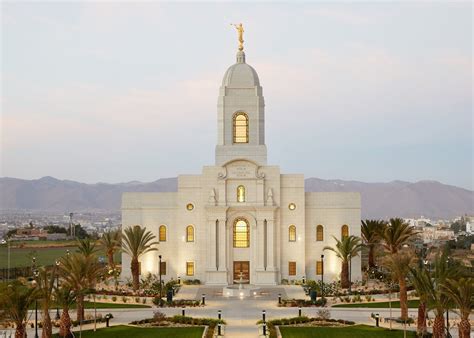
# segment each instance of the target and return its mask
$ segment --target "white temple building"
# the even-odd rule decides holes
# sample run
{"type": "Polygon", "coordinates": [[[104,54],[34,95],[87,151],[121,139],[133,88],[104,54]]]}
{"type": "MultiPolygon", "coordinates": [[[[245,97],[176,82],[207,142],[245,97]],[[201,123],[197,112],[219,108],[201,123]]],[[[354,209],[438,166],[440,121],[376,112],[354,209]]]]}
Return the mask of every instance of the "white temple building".
{"type": "MultiPolygon", "coordinates": [[[[201,175],[179,175],[177,192],[137,193],[124,193],[122,199],[122,227],[141,225],[154,233],[159,241],[158,250],[142,256],[140,262],[141,274],[158,273],[159,263],[158,254],[162,256],[162,274],[164,279],[199,279],[201,283],[221,285],[232,284],[241,274],[253,285],[277,285],[284,280],[319,279],[323,277],[325,282],[339,279],[341,263],[332,251],[323,251],[324,246],[332,246],[336,243],[332,236],[338,237],[351,235],[360,236],[361,202],[359,193],[323,192],[306,192],[303,174],[281,174],[279,166],[267,164],[267,150],[265,142],[265,105],[262,86],[256,71],[246,63],[246,57],[242,45],[236,56],[236,62],[225,72],[219,92],[217,107],[217,143],[215,151],[215,164],[203,167],[201,175]]],[[[352,281],[361,279],[361,257],[354,257],[352,261],[352,281]]],[[[130,277],[130,257],[122,253],[122,277],[130,277]]]]}

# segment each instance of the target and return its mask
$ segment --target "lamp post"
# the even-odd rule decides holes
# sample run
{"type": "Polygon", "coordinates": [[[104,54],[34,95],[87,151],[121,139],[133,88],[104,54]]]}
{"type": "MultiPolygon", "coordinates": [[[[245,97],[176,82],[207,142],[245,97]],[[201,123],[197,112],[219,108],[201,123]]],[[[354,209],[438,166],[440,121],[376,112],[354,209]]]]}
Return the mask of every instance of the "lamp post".
{"type": "MultiPolygon", "coordinates": [[[[447,338],[450,338],[451,337],[450,333],[449,318],[449,307],[447,307],[446,312],[446,326],[447,338]]],[[[446,261],[447,266],[449,266],[449,257],[446,261]]]]}
{"type": "MultiPolygon", "coordinates": [[[[56,287],[59,292],[59,271],[57,270],[56,275],[56,287]]],[[[56,320],[59,320],[60,318],[59,308],[59,304],[56,300],[57,305],[56,320]]],[[[57,260],[55,261],[56,267],[57,269],[59,268],[60,262],[61,261],[57,260]]]]}
{"type": "Polygon", "coordinates": [[[351,293],[351,287],[352,283],[351,274],[352,258],[352,256],[350,256],[349,259],[349,289],[348,291],[350,295],[351,293]]]}
{"type": "Polygon", "coordinates": [[[162,257],[163,256],[159,255],[159,275],[160,291],[160,301],[161,303],[162,295],[162,278],[161,263],[162,257]]]}
{"type": "MultiPolygon", "coordinates": [[[[33,282],[35,287],[37,287],[37,278],[39,274],[38,270],[36,268],[36,258],[34,257],[32,258],[33,278],[33,282]]],[[[39,338],[38,331],[38,301],[36,297],[35,299],[35,338],[39,338]]]]}
{"type": "Polygon", "coordinates": [[[266,319],[266,311],[264,310],[262,310],[262,320],[265,325],[266,319]]]}
{"type": "Polygon", "coordinates": [[[324,254],[321,254],[322,269],[321,274],[321,297],[323,300],[324,296],[324,254]]]}

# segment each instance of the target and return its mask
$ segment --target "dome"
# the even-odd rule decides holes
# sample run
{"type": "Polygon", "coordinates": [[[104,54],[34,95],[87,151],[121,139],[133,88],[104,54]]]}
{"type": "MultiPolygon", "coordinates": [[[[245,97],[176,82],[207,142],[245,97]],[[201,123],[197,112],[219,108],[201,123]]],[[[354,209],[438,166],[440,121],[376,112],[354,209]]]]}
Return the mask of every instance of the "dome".
{"type": "Polygon", "coordinates": [[[260,86],[259,78],[255,70],[249,65],[245,63],[245,54],[242,50],[237,53],[237,63],[229,67],[225,74],[222,82],[222,86],[237,87],[249,87],[260,86]]]}

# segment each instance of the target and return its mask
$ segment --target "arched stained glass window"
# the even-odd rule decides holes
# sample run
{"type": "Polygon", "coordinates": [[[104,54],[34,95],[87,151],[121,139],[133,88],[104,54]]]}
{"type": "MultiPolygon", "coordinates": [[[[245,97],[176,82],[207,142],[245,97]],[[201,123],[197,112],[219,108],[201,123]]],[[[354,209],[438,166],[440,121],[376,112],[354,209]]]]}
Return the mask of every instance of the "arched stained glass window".
{"type": "Polygon", "coordinates": [[[243,185],[239,185],[237,188],[237,201],[240,202],[245,202],[246,196],[245,187],[243,185]]]}
{"type": "Polygon", "coordinates": [[[188,225],[186,228],[186,241],[189,242],[194,242],[194,227],[192,225],[188,225]]]}
{"type": "Polygon", "coordinates": [[[167,239],[167,230],[165,225],[160,225],[159,230],[159,241],[162,242],[166,241],[167,239]]]}
{"type": "Polygon", "coordinates": [[[345,237],[349,237],[349,229],[347,225],[343,225],[341,228],[341,239],[344,239],[345,237]]]}
{"type": "Polygon", "coordinates": [[[322,225],[318,225],[316,229],[316,241],[323,241],[324,239],[324,229],[322,225]]]}
{"type": "Polygon", "coordinates": [[[248,248],[250,243],[250,230],[249,225],[247,220],[243,218],[239,218],[234,221],[233,235],[233,246],[236,248],[248,248]]]}
{"type": "Polygon", "coordinates": [[[296,240],[296,226],[294,225],[290,225],[289,228],[289,241],[291,242],[295,242],[296,240]]]}
{"type": "Polygon", "coordinates": [[[248,143],[249,141],[249,122],[247,114],[246,114],[242,112],[239,112],[234,115],[233,122],[233,132],[234,130],[233,138],[233,142],[236,143],[248,143]]]}

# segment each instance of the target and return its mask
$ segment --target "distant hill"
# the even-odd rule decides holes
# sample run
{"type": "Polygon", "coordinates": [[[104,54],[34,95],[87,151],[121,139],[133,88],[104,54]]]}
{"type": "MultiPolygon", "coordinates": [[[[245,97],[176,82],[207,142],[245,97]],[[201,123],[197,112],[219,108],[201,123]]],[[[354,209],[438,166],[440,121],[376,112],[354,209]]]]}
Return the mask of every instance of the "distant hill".
{"type": "MultiPolygon", "coordinates": [[[[367,183],[355,181],[331,180],[326,180],[315,178],[309,178],[305,180],[306,191],[335,192],[360,192],[362,197],[362,218],[413,217],[423,216],[435,219],[442,218],[447,219],[466,214],[474,214],[474,192],[469,190],[432,181],[421,181],[414,183],[399,181],[384,183],[367,183]]],[[[160,179],[153,182],[146,183],[134,181],[125,183],[111,184],[102,183],[88,184],[67,180],[61,180],[51,177],[45,177],[35,180],[25,180],[5,177],[0,179],[0,210],[38,210],[56,212],[83,211],[116,211],[120,209],[121,194],[128,191],[141,192],[168,192],[177,190],[177,178],[160,179]]]]}

